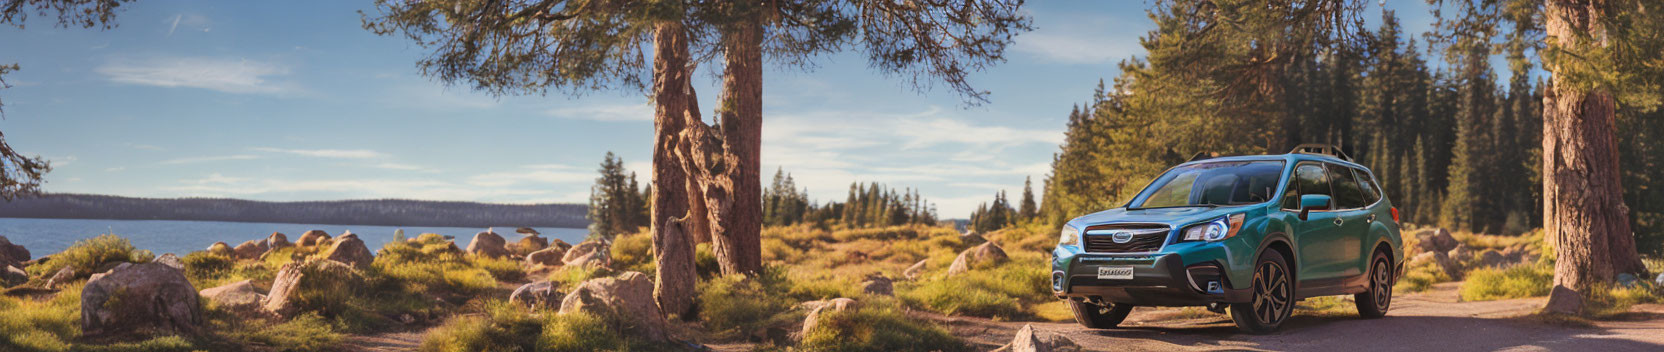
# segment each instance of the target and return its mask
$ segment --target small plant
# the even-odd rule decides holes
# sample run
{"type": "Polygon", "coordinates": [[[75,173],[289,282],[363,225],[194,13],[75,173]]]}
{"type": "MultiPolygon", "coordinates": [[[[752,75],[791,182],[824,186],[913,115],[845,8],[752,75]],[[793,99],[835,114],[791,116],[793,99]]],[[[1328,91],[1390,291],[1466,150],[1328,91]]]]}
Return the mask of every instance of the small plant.
{"type": "Polygon", "coordinates": [[[1516,265],[1506,269],[1486,268],[1470,271],[1460,289],[1460,295],[1463,301],[1480,301],[1545,296],[1552,290],[1553,272],[1552,266],[1538,265],[1516,265]]]}
{"type": "Polygon", "coordinates": [[[96,272],[98,268],[107,263],[123,262],[144,263],[154,259],[154,255],[146,250],[137,250],[127,239],[111,234],[108,234],[78,241],[60,253],[52,255],[50,260],[30,266],[27,270],[31,276],[38,277],[52,275],[65,266],[72,268],[78,277],[87,277],[96,272]]]}
{"type": "Polygon", "coordinates": [[[787,297],[791,284],[782,268],[771,266],[756,276],[728,275],[704,282],[699,289],[700,307],[699,317],[718,339],[729,339],[765,336],[770,328],[789,326],[800,318],[795,309],[796,301],[787,297]]]}

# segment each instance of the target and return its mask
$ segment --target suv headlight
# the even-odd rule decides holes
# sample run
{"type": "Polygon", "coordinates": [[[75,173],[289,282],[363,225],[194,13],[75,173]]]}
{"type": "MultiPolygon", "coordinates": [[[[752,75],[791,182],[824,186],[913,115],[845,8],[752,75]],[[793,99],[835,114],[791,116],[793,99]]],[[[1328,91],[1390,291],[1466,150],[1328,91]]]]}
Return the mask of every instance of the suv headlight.
{"type": "Polygon", "coordinates": [[[1235,236],[1242,226],[1245,219],[1245,214],[1233,214],[1191,226],[1185,229],[1183,241],[1219,241],[1230,238],[1235,236]]]}
{"type": "Polygon", "coordinates": [[[1078,245],[1079,241],[1079,231],[1069,225],[1065,225],[1060,232],[1059,245],[1068,246],[1078,245]]]}

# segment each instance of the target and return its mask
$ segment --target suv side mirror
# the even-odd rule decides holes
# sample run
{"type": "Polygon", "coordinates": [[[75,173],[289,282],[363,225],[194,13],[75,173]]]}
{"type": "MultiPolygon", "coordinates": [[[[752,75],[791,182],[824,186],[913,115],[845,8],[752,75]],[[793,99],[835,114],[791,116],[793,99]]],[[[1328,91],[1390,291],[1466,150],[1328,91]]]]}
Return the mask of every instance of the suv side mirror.
{"type": "Polygon", "coordinates": [[[1300,195],[1300,210],[1299,219],[1306,220],[1311,210],[1326,210],[1330,209],[1331,197],[1327,195],[1313,194],[1300,195]]]}

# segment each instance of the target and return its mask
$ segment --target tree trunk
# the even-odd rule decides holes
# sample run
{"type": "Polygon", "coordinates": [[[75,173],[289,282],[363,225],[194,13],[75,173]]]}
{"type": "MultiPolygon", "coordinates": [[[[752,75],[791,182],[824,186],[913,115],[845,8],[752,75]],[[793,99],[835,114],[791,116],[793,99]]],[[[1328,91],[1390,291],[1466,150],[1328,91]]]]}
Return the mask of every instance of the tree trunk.
{"type": "Polygon", "coordinates": [[[714,253],[724,274],[752,274],[761,270],[760,232],[761,228],[761,197],[760,164],[762,71],[761,52],[762,26],[760,21],[744,21],[724,30],[723,36],[725,67],[718,128],[704,124],[696,111],[689,113],[682,139],[689,147],[682,151],[683,164],[704,199],[714,253]]]}
{"type": "Polygon", "coordinates": [[[686,117],[691,109],[689,55],[686,30],[680,22],[667,22],[658,26],[655,34],[654,63],[655,135],[652,172],[654,192],[650,218],[656,267],[654,296],[662,311],[669,315],[688,317],[695,291],[694,249],[689,234],[695,230],[694,221],[672,221],[676,217],[698,218],[702,216],[690,216],[690,199],[688,177],[677,156],[677,150],[687,148],[686,143],[679,143],[680,135],[685,128],[686,117]]]}
{"type": "MultiPolygon", "coordinates": [[[[1634,242],[1623,200],[1615,133],[1615,100],[1603,87],[1585,93],[1571,88],[1560,74],[1554,76],[1544,96],[1543,164],[1545,232],[1556,253],[1555,283],[1584,295],[1598,284],[1611,280],[1616,273],[1643,271],[1634,242]]],[[[1572,46],[1574,37],[1580,33],[1600,33],[1599,13],[1589,1],[1547,0],[1545,8],[1545,29],[1551,45],[1572,46]]],[[[1552,72],[1558,68],[1553,62],[1545,62],[1545,68],[1552,72]]],[[[1574,307],[1582,305],[1557,305],[1552,298],[1549,307],[1574,307]]],[[[1598,35],[1593,45],[1606,45],[1598,35]]],[[[1578,313],[1574,311],[1556,311],[1562,313],[1578,313]]]]}

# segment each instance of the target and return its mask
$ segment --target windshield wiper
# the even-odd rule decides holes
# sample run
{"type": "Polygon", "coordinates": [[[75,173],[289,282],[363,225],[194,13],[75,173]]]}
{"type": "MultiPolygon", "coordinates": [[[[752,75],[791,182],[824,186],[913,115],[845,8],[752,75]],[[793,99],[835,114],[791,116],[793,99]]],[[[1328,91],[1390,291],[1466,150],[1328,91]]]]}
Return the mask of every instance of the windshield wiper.
{"type": "Polygon", "coordinates": [[[1211,204],[1193,204],[1189,205],[1178,205],[1172,206],[1150,207],[1128,207],[1127,210],[1141,210],[1156,209],[1179,208],[1199,207],[1206,208],[1217,208],[1219,205],[1211,204]]]}

